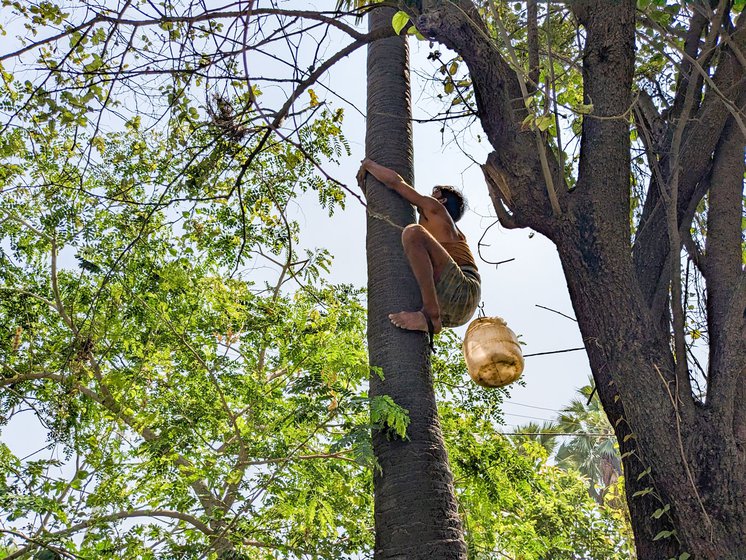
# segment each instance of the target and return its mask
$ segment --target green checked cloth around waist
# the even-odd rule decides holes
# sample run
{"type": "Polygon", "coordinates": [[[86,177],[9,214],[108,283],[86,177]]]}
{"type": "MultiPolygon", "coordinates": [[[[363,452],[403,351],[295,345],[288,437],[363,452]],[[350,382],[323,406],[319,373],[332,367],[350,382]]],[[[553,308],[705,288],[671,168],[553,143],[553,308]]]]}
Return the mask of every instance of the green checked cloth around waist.
{"type": "Polygon", "coordinates": [[[455,327],[465,324],[473,316],[481,297],[481,280],[476,268],[468,265],[461,267],[452,261],[442,270],[436,285],[436,291],[441,311],[441,318],[443,327],[455,327]]]}

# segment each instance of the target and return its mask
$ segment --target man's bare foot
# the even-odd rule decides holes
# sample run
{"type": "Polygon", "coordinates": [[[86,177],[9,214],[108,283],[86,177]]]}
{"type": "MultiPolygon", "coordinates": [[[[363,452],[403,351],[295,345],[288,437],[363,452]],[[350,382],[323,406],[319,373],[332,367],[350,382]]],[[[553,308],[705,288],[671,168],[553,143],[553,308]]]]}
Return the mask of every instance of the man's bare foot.
{"type": "MultiPolygon", "coordinates": [[[[430,332],[427,317],[423,311],[404,312],[389,314],[388,316],[391,322],[398,327],[406,330],[421,331],[426,333],[430,332]]],[[[442,328],[440,317],[432,318],[433,333],[436,334],[440,332],[442,328]]]]}

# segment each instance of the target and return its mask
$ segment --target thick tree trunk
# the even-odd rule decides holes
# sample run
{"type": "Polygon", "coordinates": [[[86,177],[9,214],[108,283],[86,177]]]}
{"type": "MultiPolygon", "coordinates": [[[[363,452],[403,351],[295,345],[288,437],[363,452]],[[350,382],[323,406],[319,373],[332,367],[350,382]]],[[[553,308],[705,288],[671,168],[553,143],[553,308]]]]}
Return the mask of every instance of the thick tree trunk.
{"type": "MultiPolygon", "coordinates": [[[[535,133],[521,126],[526,115],[515,72],[508,66],[469,0],[426,0],[417,23],[420,31],[458,52],[469,66],[481,122],[494,150],[483,167],[498,216],[506,227],[530,227],[543,233],[556,244],[601,401],[615,429],[623,457],[626,488],[640,560],[679,558],[684,552],[697,559],[746,559],[746,315],[746,280],[741,260],[741,227],[744,136],[730,115],[746,105],[742,56],[746,43],[746,18],[743,14],[720,45],[711,87],[690,104],[689,120],[681,122],[677,167],[665,163],[677,152],[672,133],[658,147],[664,181],[650,190],[634,245],[630,243],[630,146],[627,114],[633,106],[632,88],[635,32],[635,1],[578,0],[569,5],[584,29],[583,84],[587,103],[593,103],[593,114],[584,119],[578,177],[575,189],[567,192],[552,151],[545,150],[548,170],[557,191],[560,213],[551,210],[546,179],[535,145],[535,133]],[[673,265],[682,245],[676,231],[687,233],[697,204],[710,189],[706,255],[695,255],[707,285],[710,355],[707,404],[694,402],[685,360],[677,360],[671,346],[672,331],[684,338],[681,325],[672,324],[669,291],[676,279],[673,265]],[[663,188],[677,195],[673,230],[663,188]],[[670,239],[677,243],[674,259],[668,257],[670,239]],[[675,192],[670,185],[676,173],[680,174],[675,192]]],[[[695,39],[704,27],[694,16],[690,50],[700,43],[695,39]]]]}
{"type": "MultiPolygon", "coordinates": [[[[378,368],[384,379],[375,372],[371,375],[370,391],[371,397],[387,395],[409,412],[410,422],[405,441],[380,431],[373,434],[373,447],[380,470],[374,473],[375,510],[375,559],[466,559],[466,549],[446,453],[438,419],[425,334],[401,330],[391,324],[387,316],[391,312],[418,309],[421,304],[420,294],[402,250],[401,233],[403,226],[414,221],[413,207],[368,175],[367,186],[368,213],[367,224],[368,302],[368,340],[371,367],[378,368]]],[[[406,38],[395,37],[371,43],[368,53],[368,111],[366,149],[368,157],[395,170],[411,183],[413,179],[412,142],[408,55],[406,38]]],[[[370,29],[391,24],[393,9],[374,9],[370,16],[370,29]]]]}
{"type": "Polygon", "coordinates": [[[701,559],[746,558],[744,471],[742,455],[732,436],[725,442],[719,435],[723,419],[703,408],[688,418],[681,403],[677,401],[674,385],[666,382],[662,371],[673,367],[667,339],[657,340],[643,309],[622,282],[589,274],[583,258],[582,239],[577,237],[575,247],[563,245],[559,250],[575,310],[603,405],[615,430],[623,457],[625,481],[638,555],[641,560],[677,557],[684,552],[701,559]],[[642,386],[640,379],[649,376],[657,377],[665,395],[642,386]]]}

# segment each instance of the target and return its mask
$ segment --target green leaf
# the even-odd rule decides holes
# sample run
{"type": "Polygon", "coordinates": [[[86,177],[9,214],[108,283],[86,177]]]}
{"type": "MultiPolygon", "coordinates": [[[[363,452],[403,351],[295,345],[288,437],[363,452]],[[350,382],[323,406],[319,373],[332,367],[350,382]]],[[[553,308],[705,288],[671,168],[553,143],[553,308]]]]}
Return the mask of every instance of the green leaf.
{"type": "Polygon", "coordinates": [[[417,29],[413,24],[406,32],[410,35],[414,35],[418,40],[423,41],[427,39],[417,30],[417,29]]]}
{"type": "Polygon", "coordinates": [[[675,534],[677,532],[674,530],[663,530],[654,536],[653,541],[656,541],[662,539],[669,538],[675,534]]]}
{"type": "Polygon", "coordinates": [[[386,395],[371,398],[370,408],[371,410],[371,422],[376,429],[388,432],[391,435],[395,435],[402,439],[406,438],[406,429],[409,423],[409,412],[395,403],[391,397],[386,395]]]}
{"type": "Polygon", "coordinates": [[[410,20],[410,15],[403,11],[398,11],[393,15],[392,22],[393,28],[396,34],[399,35],[404,27],[405,27],[410,20]]]}
{"type": "Polygon", "coordinates": [[[664,514],[668,511],[670,510],[670,504],[667,504],[663,507],[658,509],[650,515],[654,518],[658,519],[664,514]]]}
{"type": "Polygon", "coordinates": [[[550,115],[544,115],[539,117],[535,121],[535,125],[539,130],[543,132],[547,130],[554,122],[554,117],[550,115]]]}

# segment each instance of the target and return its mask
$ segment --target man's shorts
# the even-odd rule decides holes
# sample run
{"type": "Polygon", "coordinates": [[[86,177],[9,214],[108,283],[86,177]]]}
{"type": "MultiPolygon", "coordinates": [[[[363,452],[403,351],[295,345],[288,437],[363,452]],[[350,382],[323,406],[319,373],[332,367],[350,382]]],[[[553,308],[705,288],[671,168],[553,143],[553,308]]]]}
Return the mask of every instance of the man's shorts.
{"type": "Polygon", "coordinates": [[[436,291],[441,312],[442,327],[455,327],[465,324],[473,315],[479,303],[481,295],[481,282],[479,274],[474,267],[469,266],[459,267],[454,261],[450,261],[443,269],[436,284],[436,291]]]}

